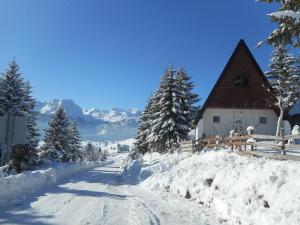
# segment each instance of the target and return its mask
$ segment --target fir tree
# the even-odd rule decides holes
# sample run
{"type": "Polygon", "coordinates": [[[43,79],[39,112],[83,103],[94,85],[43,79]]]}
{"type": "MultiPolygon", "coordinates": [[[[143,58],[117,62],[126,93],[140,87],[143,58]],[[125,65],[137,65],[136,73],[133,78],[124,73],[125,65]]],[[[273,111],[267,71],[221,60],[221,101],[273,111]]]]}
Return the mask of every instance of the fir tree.
{"type": "Polygon", "coordinates": [[[70,125],[69,132],[69,143],[68,154],[71,161],[75,161],[82,160],[81,145],[80,133],[77,127],[77,126],[76,122],[72,121],[70,125]]]}
{"type": "Polygon", "coordinates": [[[40,136],[37,128],[36,127],[37,113],[35,110],[36,101],[32,98],[31,93],[32,93],[31,88],[29,82],[26,82],[24,86],[23,98],[21,111],[23,115],[21,115],[27,117],[27,134],[28,148],[27,146],[28,152],[28,157],[27,168],[31,168],[35,167],[38,163],[37,146],[38,148],[39,138],[40,136]]]}
{"type": "Polygon", "coordinates": [[[190,81],[191,77],[187,75],[187,74],[182,67],[177,71],[176,75],[176,79],[175,84],[177,87],[178,92],[177,95],[179,99],[178,100],[178,101],[180,105],[180,111],[178,111],[176,124],[177,122],[177,129],[181,140],[185,140],[187,136],[190,131],[191,131],[196,114],[199,109],[199,108],[194,105],[199,101],[199,98],[197,94],[192,93],[193,87],[194,89],[194,84],[190,81]]]}
{"type": "Polygon", "coordinates": [[[283,124],[284,112],[290,109],[292,105],[296,102],[299,96],[299,81],[300,73],[298,65],[297,67],[297,62],[295,58],[290,54],[289,54],[287,50],[284,46],[281,45],[275,49],[272,54],[272,58],[269,66],[271,70],[266,73],[266,76],[270,83],[273,89],[273,93],[276,100],[276,104],[280,110],[280,115],[278,121],[276,135],[279,136],[282,128],[283,130],[283,124]]]}
{"type": "Polygon", "coordinates": [[[161,80],[158,90],[152,95],[147,104],[139,122],[139,126],[135,144],[135,148],[139,153],[143,153],[151,151],[165,151],[173,147],[177,147],[180,140],[186,139],[189,132],[191,131],[196,114],[198,108],[194,106],[198,99],[198,95],[192,93],[193,83],[189,80],[191,79],[182,68],[177,72],[171,68],[166,70],[166,71],[161,80]]]}
{"type": "Polygon", "coordinates": [[[154,109],[156,97],[156,94],[155,94],[151,96],[139,121],[138,131],[137,134],[135,143],[135,147],[138,152],[144,154],[150,151],[149,146],[149,142],[147,138],[149,137],[151,130],[152,116],[154,113],[154,109]]]}
{"type": "Polygon", "coordinates": [[[69,149],[70,145],[69,124],[69,120],[63,108],[59,107],[49,122],[49,126],[46,130],[45,132],[45,136],[44,140],[45,144],[43,147],[43,151],[47,152],[42,154],[47,157],[47,153],[50,149],[51,151],[55,150],[55,154],[53,153],[50,154],[54,156],[50,159],[57,161],[64,161],[62,162],[70,161],[70,157],[68,154],[69,149]]]}
{"type": "Polygon", "coordinates": [[[24,86],[24,81],[19,71],[19,67],[14,59],[13,61],[9,63],[9,67],[6,72],[7,73],[2,74],[2,76],[0,80],[0,85],[1,89],[0,94],[0,111],[1,115],[8,114],[12,116],[20,115],[21,114],[23,103],[22,105],[23,98],[24,92],[23,94],[24,86]]]}
{"type": "Polygon", "coordinates": [[[280,44],[290,44],[294,46],[300,47],[300,19],[299,15],[300,7],[300,0],[259,0],[260,2],[269,3],[276,3],[274,4],[280,3],[280,6],[278,10],[272,13],[268,14],[271,18],[274,23],[277,23],[278,27],[270,34],[267,40],[268,43],[274,46],[278,46],[280,44]]]}
{"type": "Polygon", "coordinates": [[[9,156],[7,163],[11,159],[12,166],[16,168],[20,172],[25,169],[29,169],[35,167],[37,164],[37,154],[36,150],[38,143],[38,138],[39,136],[38,131],[36,128],[36,113],[34,110],[35,105],[35,101],[31,95],[31,88],[28,82],[25,83],[19,71],[19,67],[14,59],[12,62],[10,62],[6,73],[2,74],[0,81],[0,114],[2,115],[6,114],[11,117],[18,116],[23,116],[27,118],[27,136],[28,144],[24,145],[17,145],[12,147],[11,152],[5,153],[9,156]]]}
{"type": "Polygon", "coordinates": [[[165,73],[161,80],[159,88],[157,92],[157,102],[155,102],[155,112],[152,117],[151,132],[149,140],[150,146],[158,151],[164,151],[167,149],[177,145],[180,138],[179,132],[176,128],[176,123],[177,115],[181,113],[181,107],[179,102],[180,98],[178,95],[179,90],[177,89],[175,80],[174,76],[175,72],[172,68],[168,68],[165,73]]]}
{"type": "Polygon", "coordinates": [[[91,142],[88,142],[88,143],[85,148],[85,160],[88,161],[96,161],[98,157],[97,156],[95,152],[95,148],[91,142]]]}

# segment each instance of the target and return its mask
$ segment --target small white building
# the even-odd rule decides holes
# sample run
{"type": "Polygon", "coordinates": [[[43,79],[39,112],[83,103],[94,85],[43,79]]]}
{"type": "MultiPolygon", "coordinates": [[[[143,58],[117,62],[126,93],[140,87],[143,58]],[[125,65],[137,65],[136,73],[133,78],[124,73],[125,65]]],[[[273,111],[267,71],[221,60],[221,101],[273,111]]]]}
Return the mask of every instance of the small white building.
{"type": "Polygon", "coordinates": [[[253,126],[256,133],[263,134],[275,135],[278,117],[278,111],[274,106],[275,99],[271,94],[271,90],[270,85],[250,51],[242,39],[238,44],[230,59],[224,69],[203,106],[199,112],[196,121],[195,138],[209,137],[217,135],[224,136],[228,136],[231,130],[241,131],[245,131],[248,126],[253,126]]]}

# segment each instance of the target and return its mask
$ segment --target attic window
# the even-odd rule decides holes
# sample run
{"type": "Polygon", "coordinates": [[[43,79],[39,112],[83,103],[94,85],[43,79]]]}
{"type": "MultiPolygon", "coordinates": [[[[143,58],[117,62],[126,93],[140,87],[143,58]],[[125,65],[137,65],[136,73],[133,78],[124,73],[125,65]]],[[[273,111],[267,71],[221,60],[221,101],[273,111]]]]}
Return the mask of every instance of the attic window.
{"type": "Polygon", "coordinates": [[[237,87],[247,87],[248,85],[248,79],[249,81],[248,76],[249,75],[236,75],[234,78],[234,86],[237,87]]]}

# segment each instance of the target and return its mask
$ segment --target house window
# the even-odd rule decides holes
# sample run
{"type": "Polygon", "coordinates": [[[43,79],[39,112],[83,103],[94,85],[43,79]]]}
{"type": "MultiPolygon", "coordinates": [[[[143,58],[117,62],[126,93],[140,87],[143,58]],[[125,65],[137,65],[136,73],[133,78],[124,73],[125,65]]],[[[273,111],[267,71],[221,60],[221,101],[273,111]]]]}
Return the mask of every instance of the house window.
{"type": "Polygon", "coordinates": [[[259,123],[262,124],[266,124],[267,122],[267,118],[265,117],[260,117],[259,119],[259,123]]]}
{"type": "Polygon", "coordinates": [[[219,123],[220,121],[220,117],[218,116],[213,116],[213,123],[219,123]]]}
{"type": "Polygon", "coordinates": [[[234,86],[237,87],[247,87],[248,85],[248,79],[249,81],[248,76],[249,75],[236,75],[234,78],[234,86]]]}

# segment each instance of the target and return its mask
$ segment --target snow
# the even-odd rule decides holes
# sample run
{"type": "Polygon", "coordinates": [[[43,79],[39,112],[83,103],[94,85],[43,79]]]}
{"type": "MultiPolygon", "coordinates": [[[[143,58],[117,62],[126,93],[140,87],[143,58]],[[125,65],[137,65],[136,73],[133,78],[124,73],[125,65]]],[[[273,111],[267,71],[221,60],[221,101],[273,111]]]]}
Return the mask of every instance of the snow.
{"type": "Polygon", "coordinates": [[[299,125],[295,125],[293,128],[291,133],[293,134],[291,135],[299,135],[300,134],[299,125]]]}
{"type": "Polygon", "coordinates": [[[128,182],[138,182],[139,180],[139,176],[142,166],[139,160],[128,160],[125,164],[122,174],[122,178],[128,182]]]}
{"type": "Polygon", "coordinates": [[[70,119],[76,121],[80,130],[83,141],[84,140],[102,141],[109,140],[111,141],[116,140],[120,140],[129,138],[134,137],[137,131],[138,121],[142,113],[142,112],[137,109],[120,109],[116,108],[109,110],[99,110],[95,108],[87,110],[82,109],[80,106],[71,99],[56,99],[52,101],[46,102],[38,101],[35,109],[38,113],[38,127],[41,132],[43,138],[43,130],[48,126],[48,122],[51,117],[57,109],[62,105],[70,119]]]}
{"type": "MultiPolygon", "coordinates": [[[[300,169],[300,162],[288,161],[279,161],[262,158],[243,157],[225,150],[207,152],[190,156],[182,153],[162,154],[156,152],[145,154],[141,161],[131,159],[127,153],[116,154],[112,151],[111,160],[107,162],[84,163],[78,164],[52,164],[52,167],[0,179],[0,224],[69,224],[144,225],[148,224],[181,225],[211,224],[218,225],[256,224],[263,225],[273,225],[300,224],[300,169]]],[[[118,142],[106,143],[107,150],[111,147],[116,146],[118,142]]],[[[134,139],[129,139],[122,142],[132,146],[134,139]]]]}
{"type": "Polygon", "coordinates": [[[118,123],[129,120],[133,120],[137,121],[141,115],[143,113],[137,109],[130,109],[126,110],[117,108],[114,108],[110,110],[99,110],[95,108],[91,108],[91,109],[84,110],[83,112],[85,115],[94,117],[95,119],[102,120],[108,122],[118,123]]]}
{"type": "Polygon", "coordinates": [[[21,202],[11,207],[6,206],[0,210],[0,224],[7,224],[11,225],[20,224],[35,224],[44,225],[48,224],[81,225],[85,224],[94,225],[156,225],[200,225],[215,224],[213,225],[227,224],[217,220],[215,215],[209,209],[194,202],[176,198],[167,193],[163,194],[159,196],[155,194],[142,189],[134,184],[122,181],[122,163],[127,154],[121,154],[114,157],[115,163],[72,174],[72,176],[62,180],[56,184],[43,189],[21,202]]]}
{"type": "Polygon", "coordinates": [[[267,160],[263,158],[258,158],[242,157],[224,150],[216,152],[212,151],[186,158],[181,158],[177,155],[168,157],[162,156],[156,159],[151,170],[152,175],[140,183],[140,187],[159,193],[169,192],[177,196],[187,197],[208,207],[213,209],[220,220],[225,220],[232,224],[248,224],[275,225],[300,224],[300,169],[299,171],[300,162],[267,160]],[[166,164],[174,166],[162,166],[166,164]],[[161,167],[165,169],[155,169],[161,167]]]}
{"type": "Polygon", "coordinates": [[[101,148],[102,151],[107,151],[109,155],[110,154],[116,154],[119,152],[118,148],[118,144],[121,145],[125,145],[129,146],[129,150],[131,150],[133,148],[135,140],[134,138],[131,138],[127,139],[119,141],[107,141],[103,142],[93,141],[82,141],[82,143],[83,149],[89,142],[96,148],[101,148]]]}
{"type": "Polygon", "coordinates": [[[296,23],[299,23],[300,21],[300,12],[298,11],[287,10],[283,11],[279,11],[268,14],[270,16],[278,18],[278,19],[286,17],[290,17],[294,19],[296,23]]]}
{"type": "Polygon", "coordinates": [[[44,188],[47,186],[52,185],[61,180],[67,177],[80,171],[87,170],[92,168],[110,163],[110,160],[105,162],[93,162],[71,163],[61,163],[51,164],[49,168],[33,171],[27,171],[17,175],[13,175],[6,177],[0,177],[0,206],[5,205],[11,203],[17,204],[21,202],[31,194],[42,188],[44,188]]]}

